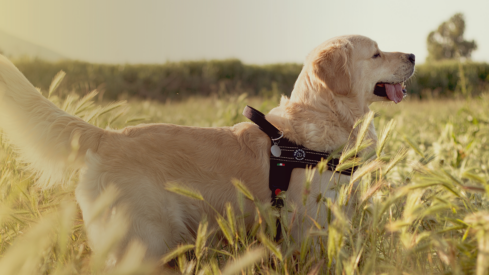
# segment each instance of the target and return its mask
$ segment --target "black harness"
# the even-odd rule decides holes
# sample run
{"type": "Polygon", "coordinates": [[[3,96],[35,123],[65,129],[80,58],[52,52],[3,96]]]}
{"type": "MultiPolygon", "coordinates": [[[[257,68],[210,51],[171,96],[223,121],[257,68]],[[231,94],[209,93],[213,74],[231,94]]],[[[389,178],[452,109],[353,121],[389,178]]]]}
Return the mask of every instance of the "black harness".
{"type": "MultiPolygon", "coordinates": [[[[270,158],[269,183],[269,187],[272,192],[272,205],[281,208],[284,204],[282,200],[278,196],[280,192],[288,190],[291,175],[293,168],[306,168],[307,166],[314,167],[322,160],[329,160],[327,163],[328,170],[335,171],[339,163],[339,158],[332,158],[329,153],[314,151],[297,144],[283,137],[283,133],[267,121],[264,114],[249,106],[246,106],[242,114],[258,125],[260,129],[269,136],[272,142],[270,158]]],[[[356,167],[337,172],[346,175],[351,175],[356,169],[356,167]]]]}

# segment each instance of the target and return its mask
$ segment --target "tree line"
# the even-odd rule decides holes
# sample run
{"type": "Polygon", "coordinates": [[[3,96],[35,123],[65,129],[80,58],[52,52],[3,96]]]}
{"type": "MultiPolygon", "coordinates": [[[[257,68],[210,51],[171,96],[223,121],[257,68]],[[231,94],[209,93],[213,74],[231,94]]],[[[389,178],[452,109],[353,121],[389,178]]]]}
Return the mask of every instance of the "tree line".
{"type": "MultiPolygon", "coordinates": [[[[54,76],[61,70],[68,73],[57,91],[66,94],[72,92],[85,94],[97,88],[103,94],[103,98],[111,100],[134,97],[164,101],[169,99],[174,100],[184,99],[190,96],[202,96],[243,93],[247,93],[252,96],[267,96],[271,94],[281,94],[290,95],[294,84],[302,68],[302,64],[248,65],[238,60],[227,60],[180,62],[157,65],[114,65],[96,64],[74,61],[66,61],[55,63],[46,62],[41,60],[17,61],[16,64],[31,82],[43,91],[47,91],[54,76]]],[[[407,82],[408,93],[414,97],[424,98],[434,96],[443,96],[450,97],[461,93],[460,80],[461,72],[458,60],[445,60],[436,62],[428,62],[416,66],[416,75],[407,82]]],[[[466,61],[463,66],[463,73],[468,91],[474,95],[489,89],[489,64],[466,61]]]]}

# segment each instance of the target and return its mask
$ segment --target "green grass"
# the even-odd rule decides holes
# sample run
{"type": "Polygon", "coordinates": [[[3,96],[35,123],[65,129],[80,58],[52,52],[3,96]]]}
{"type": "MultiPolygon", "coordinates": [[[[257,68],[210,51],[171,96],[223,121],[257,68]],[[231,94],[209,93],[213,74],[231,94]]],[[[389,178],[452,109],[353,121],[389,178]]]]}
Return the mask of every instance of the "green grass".
{"type": "MultiPolygon", "coordinates": [[[[373,104],[372,108],[376,113],[374,120],[379,137],[378,150],[383,149],[383,154],[376,155],[360,168],[363,172],[359,180],[358,194],[362,199],[355,207],[354,215],[349,219],[343,211],[351,185],[338,186],[339,197],[336,203],[323,199],[320,203],[335,215],[327,230],[313,228],[309,239],[300,247],[288,243],[290,237],[285,234],[283,243],[276,244],[270,234],[274,227],[274,210],[266,204],[255,202],[257,212],[256,223],[248,233],[243,228],[243,217],[239,209],[228,208],[226,213],[220,213],[218,221],[222,238],[216,240],[216,233],[202,220],[196,239],[177,248],[161,260],[172,263],[175,273],[194,274],[247,274],[463,274],[471,273],[487,274],[489,259],[488,169],[489,165],[489,95],[483,94],[468,101],[443,100],[423,101],[407,100],[397,105],[386,103],[373,104]]],[[[156,263],[141,262],[142,248],[135,243],[118,268],[104,271],[105,253],[93,257],[87,241],[80,211],[76,205],[73,193],[76,185],[76,176],[66,179],[66,185],[48,190],[41,190],[34,185],[35,179],[16,158],[15,152],[4,139],[0,143],[0,274],[134,274],[149,273],[156,263]]],[[[240,115],[246,103],[266,112],[278,103],[279,97],[273,93],[267,98],[248,98],[244,95],[199,98],[191,97],[184,101],[163,103],[136,100],[125,103],[94,102],[97,98],[94,93],[82,99],[73,94],[61,100],[54,90],[49,99],[66,110],[100,127],[119,128],[140,123],[160,122],[200,126],[228,126],[247,120],[240,115]]],[[[124,222],[119,220],[109,232],[113,239],[106,242],[108,250],[121,234],[124,222]]],[[[241,200],[253,200],[252,195],[238,182],[234,182],[241,200]]],[[[198,194],[172,186],[171,190],[194,199],[201,199],[198,194]]],[[[109,190],[99,201],[100,208],[110,203],[113,195],[109,190]]]]}

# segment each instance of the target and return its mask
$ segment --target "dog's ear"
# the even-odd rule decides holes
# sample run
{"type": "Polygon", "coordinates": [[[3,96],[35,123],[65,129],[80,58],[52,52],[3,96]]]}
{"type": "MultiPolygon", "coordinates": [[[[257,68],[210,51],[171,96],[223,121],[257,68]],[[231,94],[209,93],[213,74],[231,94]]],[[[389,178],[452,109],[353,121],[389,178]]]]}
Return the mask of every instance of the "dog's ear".
{"type": "Polygon", "coordinates": [[[346,96],[350,92],[351,88],[350,60],[350,54],[352,50],[352,44],[348,41],[332,44],[326,48],[321,50],[313,62],[313,72],[320,85],[324,86],[336,94],[346,96]]]}

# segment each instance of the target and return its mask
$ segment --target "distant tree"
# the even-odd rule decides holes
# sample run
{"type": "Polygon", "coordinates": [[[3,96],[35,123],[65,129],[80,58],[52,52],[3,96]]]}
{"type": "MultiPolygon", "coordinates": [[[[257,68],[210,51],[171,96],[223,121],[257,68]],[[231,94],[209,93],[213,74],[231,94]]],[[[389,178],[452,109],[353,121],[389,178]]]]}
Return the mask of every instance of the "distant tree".
{"type": "Polygon", "coordinates": [[[451,17],[448,21],[442,23],[435,32],[433,31],[428,35],[427,40],[428,53],[427,61],[433,61],[445,59],[453,59],[458,57],[465,58],[470,58],[472,51],[477,50],[477,45],[474,40],[470,41],[464,40],[465,23],[463,13],[457,13],[451,17]]]}

